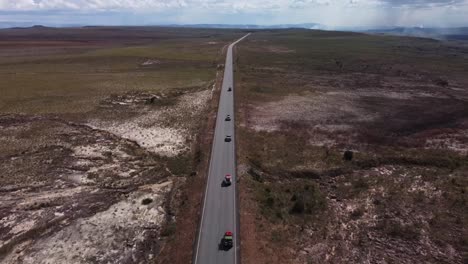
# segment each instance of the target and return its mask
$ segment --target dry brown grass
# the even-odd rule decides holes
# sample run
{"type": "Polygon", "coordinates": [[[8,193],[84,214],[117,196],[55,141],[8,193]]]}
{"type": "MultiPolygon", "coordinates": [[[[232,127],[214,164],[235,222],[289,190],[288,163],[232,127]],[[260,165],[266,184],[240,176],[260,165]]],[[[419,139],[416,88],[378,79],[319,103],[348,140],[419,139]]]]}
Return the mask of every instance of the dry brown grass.
{"type": "Polygon", "coordinates": [[[339,32],[274,31],[255,34],[239,47],[238,54],[237,85],[239,154],[241,166],[247,168],[241,172],[241,210],[249,232],[242,232],[244,241],[268,236],[277,241],[268,250],[260,245],[254,249],[243,249],[243,261],[250,263],[262,263],[263,259],[254,253],[258,251],[271,263],[325,263],[394,261],[400,263],[426,262],[433,263],[462,263],[466,244],[462,234],[466,233],[463,209],[466,203],[466,182],[462,177],[468,172],[467,153],[468,79],[462,74],[468,70],[466,62],[466,49],[431,40],[372,36],[339,32]],[[343,154],[347,149],[354,152],[352,161],[344,161],[343,154]],[[274,52],[264,46],[296,51],[287,53],[274,52]],[[279,237],[277,230],[290,235],[279,237]],[[314,198],[308,205],[305,197],[314,198]],[[305,186],[316,186],[306,191],[305,186]]]}

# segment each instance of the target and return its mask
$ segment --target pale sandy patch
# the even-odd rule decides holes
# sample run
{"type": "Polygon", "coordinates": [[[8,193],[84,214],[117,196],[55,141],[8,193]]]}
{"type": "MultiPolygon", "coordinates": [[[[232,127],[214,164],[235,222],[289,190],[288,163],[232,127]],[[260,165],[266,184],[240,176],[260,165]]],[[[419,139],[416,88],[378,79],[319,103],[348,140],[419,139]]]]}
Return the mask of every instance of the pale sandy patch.
{"type": "Polygon", "coordinates": [[[132,259],[132,254],[138,254],[135,247],[129,247],[125,244],[135,244],[142,241],[147,228],[157,228],[163,223],[166,213],[163,208],[164,195],[172,186],[171,181],[164,184],[149,186],[144,186],[138,191],[131,194],[129,198],[113,205],[107,210],[87,218],[80,219],[51,236],[38,240],[32,247],[31,253],[24,257],[23,263],[88,263],[93,259],[101,263],[119,263],[127,259],[132,259]],[[142,200],[149,197],[153,201],[147,205],[142,205],[142,200]],[[132,235],[133,240],[126,240],[127,233],[132,235]],[[99,234],[98,238],[95,234],[99,234]]]}
{"type": "Polygon", "coordinates": [[[123,138],[131,140],[137,143],[142,147],[152,152],[167,156],[175,156],[188,150],[190,146],[186,142],[191,136],[191,126],[197,125],[192,121],[207,105],[207,103],[211,96],[212,91],[208,89],[199,92],[189,93],[180,96],[175,106],[169,106],[156,110],[151,110],[139,116],[123,121],[90,120],[89,124],[91,127],[104,130],[123,138]],[[177,120],[177,122],[170,122],[167,120],[177,120]]]}
{"type": "Polygon", "coordinates": [[[281,129],[282,122],[305,122],[313,126],[320,126],[321,128],[335,130],[341,127],[346,129],[350,127],[345,123],[352,118],[353,122],[367,122],[373,120],[378,117],[376,113],[367,113],[354,103],[355,97],[340,93],[337,94],[316,93],[304,95],[293,95],[287,96],[279,101],[270,102],[256,106],[253,106],[253,110],[251,114],[250,126],[257,131],[273,131],[281,129]]]}

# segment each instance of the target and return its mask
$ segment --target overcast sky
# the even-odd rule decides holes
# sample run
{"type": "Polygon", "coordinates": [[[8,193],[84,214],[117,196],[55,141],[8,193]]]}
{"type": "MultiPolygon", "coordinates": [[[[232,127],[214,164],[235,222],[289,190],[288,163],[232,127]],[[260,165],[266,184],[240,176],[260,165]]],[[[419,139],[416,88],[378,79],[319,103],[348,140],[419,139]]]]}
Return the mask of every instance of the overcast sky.
{"type": "Polygon", "coordinates": [[[33,22],[39,24],[59,24],[122,25],[173,24],[171,23],[186,24],[213,23],[232,24],[274,24],[315,22],[331,27],[354,27],[358,26],[369,27],[394,26],[436,26],[440,27],[461,26],[468,26],[468,0],[0,0],[0,21],[17,22],[33,22]]]}

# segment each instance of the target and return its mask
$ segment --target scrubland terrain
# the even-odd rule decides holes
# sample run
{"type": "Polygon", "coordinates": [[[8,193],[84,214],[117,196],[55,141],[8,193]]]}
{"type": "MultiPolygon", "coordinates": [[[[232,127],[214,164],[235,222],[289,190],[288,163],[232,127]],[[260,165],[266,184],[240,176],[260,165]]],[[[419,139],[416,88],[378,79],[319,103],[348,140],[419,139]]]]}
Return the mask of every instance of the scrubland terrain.
{"type": "Polygon", "coordinates": [[[467,259],[468,122],[468,48],[450,43],[427,39],[368,35],[351,33],[292,30],[256,32],[237,47],[236,93],[241,220],[241,251],[243,263],[466,263],[467,259]]]}
{"type": "Polygon", "coordinates": [[[222,68],[218,64],[224,60],[223,46],[244,33],[233,31],[151,28],[121,28],[97,27],[66,29],[36,28],[0,30],[0,263],[154,263],[171,256],[180,226],[193,229],[184,233],[187,254],[180,254],[180,263],[189,262],[196,225],[200,196],[189,196],[182,191],[189,185],[199,186],[201,196],[203,179],[198,172],[208,153],[202,137],[208,128],[208,118],[212,113],[212,98],[216,90],[217,74],[222,68]],[[178,217],[188,205],[191,209],[192,220],[178,217]]]}

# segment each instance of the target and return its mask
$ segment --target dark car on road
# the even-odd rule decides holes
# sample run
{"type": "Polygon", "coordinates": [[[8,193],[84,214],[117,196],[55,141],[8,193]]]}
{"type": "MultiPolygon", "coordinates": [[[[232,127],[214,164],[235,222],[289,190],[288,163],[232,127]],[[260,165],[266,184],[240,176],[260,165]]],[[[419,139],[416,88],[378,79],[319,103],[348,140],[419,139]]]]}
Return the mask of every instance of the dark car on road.
{"type": "Polygon", "coordinates": [[[230,88],[229,86],[228,91],[231,92],[232,90],[231,86],[230,88]]]}
{"type": "Polygon", "coordinates": [[[230,231],[226,231],[224,235],[222,239],[221,238],[221,243],[219,245],[219,249],[224,250],[228,250],[233,247],[233,233],[230,231]]]}
{"type": "Polygon", "coordinates": [[[230,174],[226,174],[222,183],[222,187],[227,187],[231,185],[232,183],[232,176],[230,174]]]}
{"type": "Polygon", "coordinates": [[[232,140],[231,136],[229,135],[226,136],[224,141],[227,142],[231,142],[232,140]]]}
{"type": "Polygon", "coordinates": [[[225,121],[231,121],[231,119],[230,115],[227,115],[225,119],[225,121]]]}

